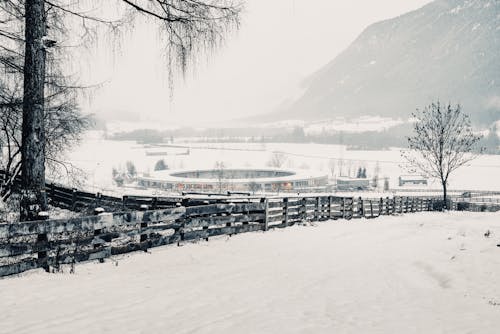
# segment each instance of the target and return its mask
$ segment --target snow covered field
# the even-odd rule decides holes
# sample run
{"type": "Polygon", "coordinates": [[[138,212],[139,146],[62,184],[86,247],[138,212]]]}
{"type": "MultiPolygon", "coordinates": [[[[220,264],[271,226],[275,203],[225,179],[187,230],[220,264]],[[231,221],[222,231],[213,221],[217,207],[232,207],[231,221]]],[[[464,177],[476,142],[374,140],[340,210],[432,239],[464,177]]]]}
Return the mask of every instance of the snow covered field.
{"type": "Polygon", "coordinates": [[[48,274],[38,271],[0,280],[0,332],[5,333],[365,333],[498,333],[500,326],[500,246],[500,213],[465,213],[453,212],[408,214],[401,217],[383,217],[372,220],[333,221],[260,233],[252,233],[214,239],[204,242],[154,249],[149,253],[134,253],[103,264],[89,263],[76,266],[76,274],[48,274]],[[488,229],[492,232],[489,239],[483,235],[488,229]]]}
{"type": "MultiPolygon", "coordinates": [[[[398,176],[408,173],[401,168],[402,160],[399,148],[381,151],[351,151],[340,145],[273,143],[179,143],[191,147],[189,155],[176,155],[186,152],[187,148],[146,148],[134,142],[104,140],[100,132],[89,132],[86,139],[68,155],[68,160],[86,172],[86,189],[94,191],[114,191],[119,193],[138,194],[138,190],[119,188],[113,185],[111,174],[113,168],[124,168],[126,161],[132,161],[140,172],[153,171],[155,163],[162,158],[171,169],[198,168],[213,168],[217,161],[224,162],[226,168],[248,167],[259,168],[266,166],[275,151],[284,152],[287,158],[284,168],[305,169],[330,175],[332,159],[336,159],[334,163],[334,173],[338,176],[340,169],[339,158],[342,162],[342,174],[346,175],[350,170],[352,176],[359,167],[365,167],[369,178],[371,178],[378,162],[380,170],[379,178],[389,177],[391,187],[397,187],[398,176]],[[161,151],[169,154],[163,156],[146,156],[147,151],[161,151]]],[[[448,189],[495,190],[500,191],[500,155],[483,155],[452,174],[448,189]]],[[[430,184],[430,188],[440,188],[440,184],[436,182],[430,184]]],[[[58,182],[67,182],[63,178],[58,182]]]]}

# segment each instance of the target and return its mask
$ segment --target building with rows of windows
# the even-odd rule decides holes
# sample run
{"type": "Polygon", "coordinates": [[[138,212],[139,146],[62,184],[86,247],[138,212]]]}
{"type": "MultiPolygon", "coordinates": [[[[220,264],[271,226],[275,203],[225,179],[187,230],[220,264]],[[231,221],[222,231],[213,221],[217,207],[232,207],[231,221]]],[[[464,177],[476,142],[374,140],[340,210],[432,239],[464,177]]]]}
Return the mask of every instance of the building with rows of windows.
{"type": "Polygon", "coordinates": [[[166,191],[181,192],[195,192],[220,193],[228,191],[241,192],[303,192],[324,191],[328,183],[328,177],[326,174],[300,170],[286,170],[270,168],[255,169],[247,168],[239,168],[237,169],[215,169],[193,170],[169,170],[157,171],[147,176],[142,176],[138,177],[138,185],[147,188],[158,188],[166,191]]]}

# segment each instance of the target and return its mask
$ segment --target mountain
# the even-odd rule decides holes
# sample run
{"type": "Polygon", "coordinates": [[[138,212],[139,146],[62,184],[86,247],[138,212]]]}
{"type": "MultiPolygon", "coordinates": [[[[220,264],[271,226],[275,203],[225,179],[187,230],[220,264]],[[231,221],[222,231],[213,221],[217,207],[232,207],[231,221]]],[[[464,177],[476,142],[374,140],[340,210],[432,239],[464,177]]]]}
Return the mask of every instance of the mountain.
{"type": "Polygon", "coordinates": [[[421,108],[438,99],[443,102],[460,103],[476,123],[487,123],[500,119],[500,0],[437,0],[419,9],[395,18],[379,22],[370,26],[343,52],[332,61],[304,81],[304,93],[292,103],[288,103],[269,115],[267,120],[299,119],[308,120],[318,120],[339,117],[354,118],[363,115],[398,117],[406,117],[417,108],[421,108]]]}

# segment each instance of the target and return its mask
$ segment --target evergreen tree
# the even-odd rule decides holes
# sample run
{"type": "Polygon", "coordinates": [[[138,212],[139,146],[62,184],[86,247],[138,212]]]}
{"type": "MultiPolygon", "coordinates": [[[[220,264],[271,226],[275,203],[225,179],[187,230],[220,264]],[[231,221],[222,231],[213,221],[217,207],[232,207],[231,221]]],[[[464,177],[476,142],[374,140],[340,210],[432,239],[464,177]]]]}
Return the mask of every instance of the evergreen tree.
{"type": "Polygon", "coordinates": [[[154,169],[156,171],[166,170],[168,169],[168,165],[165,163],[164,159],[161,159],[156,162],[154,169]]]}

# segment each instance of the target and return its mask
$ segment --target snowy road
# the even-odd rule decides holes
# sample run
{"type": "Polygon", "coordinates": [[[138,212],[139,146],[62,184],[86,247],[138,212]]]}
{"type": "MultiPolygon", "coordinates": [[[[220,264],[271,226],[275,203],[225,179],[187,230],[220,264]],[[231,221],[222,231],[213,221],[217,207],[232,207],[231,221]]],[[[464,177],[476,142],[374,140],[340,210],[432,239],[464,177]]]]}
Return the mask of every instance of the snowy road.
{"type": "Polygon", "coordinates": [[[48,274],[38,271],[18,277],[0,280],[0,333],[423,333],[498,333],[500,326],[500,249],[500,213],[422,213],[368,220],[325,222],[312,226],[298,226],[280,230],[219,238],[204,242],[155,249],[150,253],[137,253],[103,264],[89,263],[76,266],[76,274],[48,274]],[[488,229],[492,232],[489,239],[483,235],[488,229]]]}

